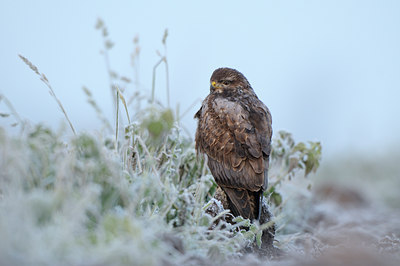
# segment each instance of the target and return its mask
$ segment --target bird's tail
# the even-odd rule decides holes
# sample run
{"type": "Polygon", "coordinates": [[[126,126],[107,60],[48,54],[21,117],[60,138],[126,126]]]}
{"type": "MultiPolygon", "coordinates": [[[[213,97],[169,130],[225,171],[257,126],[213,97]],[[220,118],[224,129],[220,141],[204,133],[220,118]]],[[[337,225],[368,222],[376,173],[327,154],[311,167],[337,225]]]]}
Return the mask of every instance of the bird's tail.
{"type": "Polygon", "coordinates": [[[224,187],[223,189],[227,195],[230,210],[234,216],[241,216],[246,219],[250,219],[252,221],[255,219],[259,219],[261,208],[262,194],[261,190],[256,192],[251,191],[244,189],[240,189],[230,188],[224,187]]]}

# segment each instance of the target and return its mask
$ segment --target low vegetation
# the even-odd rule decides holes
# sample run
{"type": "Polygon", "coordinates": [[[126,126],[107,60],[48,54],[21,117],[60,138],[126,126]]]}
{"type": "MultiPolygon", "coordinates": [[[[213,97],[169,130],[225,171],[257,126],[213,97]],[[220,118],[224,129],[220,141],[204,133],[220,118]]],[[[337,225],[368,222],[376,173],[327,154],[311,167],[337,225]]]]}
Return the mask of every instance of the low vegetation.
{"type": "MultiPolygon", "coordinates": [[[[165,53],[160,53],[160,60],[154,65],[152,94],[146,95],[137,90],[136,77],[127,78],[112,70],[108,62],[108,50],[114,46],[101,19],[96,26],[104,38],[103,52],[110,77],[110,89],[115,109],[114,122],[110,122],[95,100],[89,88],[83,88],[89,103],[98,115],[101,125],[98,131],[83,133],[75,130],[71,121],[46,76],[28,59],[22,56],[22,60],[36,73],[48,88],[64,114],[72,135],[66,130],[56,131],[42,124],[33,125],[20,118],[5,95],[1,95],[0,102],[8,111],[0,113],[3,118],[14,119],[20,133],[11,135],[5,127],[0,129],[0,264],[5,265],[164,265],[227,263],[234,261],[238,263],[249,256],[245,254],[244,247],[260,242],[263,225],[238,219],[235,225],[220,220],[216,227],[214,222],[228,211],[222,209],[217,217],[210,216],[206,211],[217,187],[203,157],[196,156],[193,140],[180,122],[181,114],[170,106],[168,100],[165,107],[154,94],[158,67],[164,65],[166,78],[165,90],[169,96],[168,61],[165,53]],[[250,226],[250,231],[241,229],[243,225],[250,226]]],[[[345,210],[345,204],[321,207],[326,193],[335,193],[335,188],[325,188],[314,193],[311,181],[303,178],[317,170],[321,159],[321,145],[317,142],[296,142],[289,132],[275,131],[273,141],[269,187],[265,194],[273,214],[272,221],[277,229],[275,245],[284,252],[302,254],[312,257],[318,257],[347,242],[346,237],[356,232],[352,240],[358,239],[367,246],[386,254],[399,254],[399,244],[394,225],[383,222],[376,226],[375,216],[360,211],[366,203],[355,196],[354,204],[360,204],[358,209],[345,210]],[[379,233],[372,230],[367,233],[358,229],[367,224],[379,229],[379,233]],[[343,214],[350,214],[358,219],[349,222],[343,214]]],[[[140,52],[138,40],[134,39],[136,47],[132,57],[133,63],[140,52]]],[[[283,258],[282,265],[295,265],[303,261],[287,261],[283,258]]],[[[161,41],[166,48],[167,31],[161,41]]]]}

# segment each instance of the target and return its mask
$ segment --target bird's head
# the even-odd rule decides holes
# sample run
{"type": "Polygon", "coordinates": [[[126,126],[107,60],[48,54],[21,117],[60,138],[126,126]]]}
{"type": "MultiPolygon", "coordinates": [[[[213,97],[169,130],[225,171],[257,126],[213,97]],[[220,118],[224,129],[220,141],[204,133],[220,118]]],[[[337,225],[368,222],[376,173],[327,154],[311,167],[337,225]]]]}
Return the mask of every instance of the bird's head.
{"type": "Polygon", "coordinates": [[[234,69],[228,68],[217,68],[213,73],[210,79],[210,93],[228,93],[228,94],[237,92],[239,90],[252,90],[251,86],[243,74],[238,71],[234,69]]]}

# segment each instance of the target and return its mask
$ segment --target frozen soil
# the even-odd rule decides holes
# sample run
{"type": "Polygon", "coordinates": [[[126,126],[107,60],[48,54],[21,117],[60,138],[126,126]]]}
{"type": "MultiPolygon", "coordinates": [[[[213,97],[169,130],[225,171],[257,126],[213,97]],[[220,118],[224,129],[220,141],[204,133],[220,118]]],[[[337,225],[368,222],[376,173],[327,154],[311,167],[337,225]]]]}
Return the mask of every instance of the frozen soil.
{"type": "Polygon", "coordinates": [[[279,256],[271,257],[261,257],[254,254],[244,256],[242,260],[231,260],[224,265],[400,265],[400,212],[369,201],[365,195],[356,189],[330,183],[318,185],[312,192],[294,196],[288,203],[286,212],[287,217],[282,219],[286,222],[285,231],[277,232],[275,245],[280,248],[281,252],[279,256]]]}

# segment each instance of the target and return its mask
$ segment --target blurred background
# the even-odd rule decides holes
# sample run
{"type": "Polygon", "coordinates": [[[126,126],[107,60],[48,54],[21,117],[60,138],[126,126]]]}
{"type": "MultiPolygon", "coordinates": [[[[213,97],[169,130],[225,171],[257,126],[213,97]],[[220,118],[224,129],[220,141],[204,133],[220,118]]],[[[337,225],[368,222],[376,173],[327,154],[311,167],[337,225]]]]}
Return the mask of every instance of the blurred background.
{"type": "MultiPolygon", "coordinates": [[[[332,182],[339,180],[356,185],[363,181],[372,195],[378,194],[391,204],[397,205],[400,200],[396,187],[400,186],[399,176],[400,142],[399,104],[400,76],[400,1],[335,0],[317,1],[257,1],[243,5],[241,1],[77,1],[16,1],[0,1],[0,72],[1,82],[0,91],[14,106],[20,116],[33,122],[42,122],[56,128],[65,121],[56,103],[38,77],[18,58],[18,54],[25,56],[45,74],[78,131],[98,130],[100,124],[82,89],[83,85],[91,90],[95,99],[110,121],[114,120],[107,65],[100,51],[104,50],[102,33],[94,28],[99,18],[107,25],[109,39],[115,44],[108,52],[110,69],[133,80],[140,91],[151,95],[153,67],[160,58],[156,51],[165,52],[161,41],[166,28],[168,28],[167,53],[169,73],[171,108],[179,107],[181,114],[188,110],[182,121],[192,138],[195,131],[194,114],[209,91],[209,78],[215,68],[226,66],[238,69],[248,78],[259,97],[271,109],[274,131],[285,130],[292,133],[297,141],[321,141],[323,149],[322,169],[319,173],[320,178],[329,177],[332,182]],[[140,52],[134,59],[134,68],[131,56],[139,46],[140,52]],[[379,193],[373,192],[383,185],[379,193]]],[[[157,69],[156,97],[167,105],[164,68],[157,69]]],[[[0,126],[11,129],[13,118],[0,119],[0,126]]],[[[0,102],[0,112],[8,112],[7,106],[0,102]]],[[[128,87],[125,93],[133,94],[128,87]]]]}

